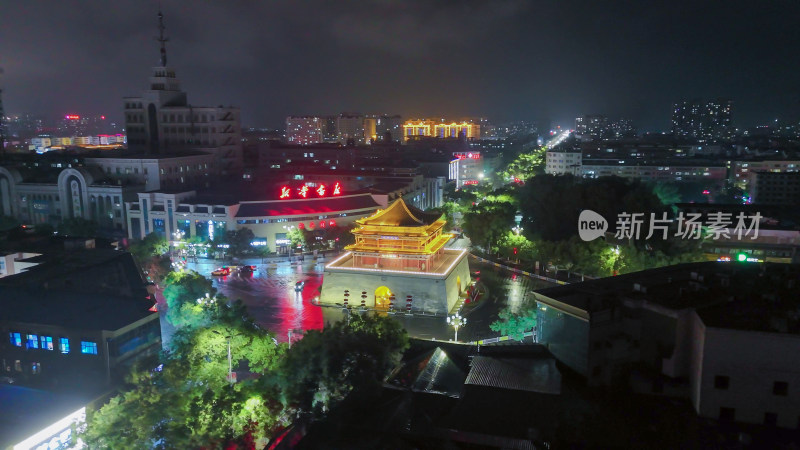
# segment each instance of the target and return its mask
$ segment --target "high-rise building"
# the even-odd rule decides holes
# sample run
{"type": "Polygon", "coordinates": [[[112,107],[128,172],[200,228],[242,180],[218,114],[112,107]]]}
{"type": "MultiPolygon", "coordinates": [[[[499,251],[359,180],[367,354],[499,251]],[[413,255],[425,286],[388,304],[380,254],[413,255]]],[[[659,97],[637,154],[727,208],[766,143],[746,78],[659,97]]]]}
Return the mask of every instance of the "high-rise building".
{"type": "Polygon", "coordinates": [[[337,118],[336,126],[337,130],[337,138],[340,143],[345,145],[350,144],[358,145],[366,142],[365,136],[364,117],[361,113],[344,113],[340,114],[337,118]]]}
{"type": "Polygon", "coordinates": [[[609,122],[607,117],[603,115],[584,115],[576,118],[575,121],[575,130],[577,134],[599,138],[606,137],[608,134],[609,126],[609,122]]]}
{"type": "Polygon", "coordinates": [[[363,121],[365,140],[367,143],[371,143],[377,140],[376,125],[377,127],[377,118],[373,116],[369,116],[364,118],[364,123],[363,121]]]}
{"type": "Polygon", "coordinates": [[[124,97],[125,111],[125,121],[129,148],[143,151],[149,154],[179,153],[185,150],[202,151],[216,155],[216,165],[220,175],[236,174],[242,171],[243,162],[241,136],[240,111],[235,107],[200,107],[189,104],[187,100],[187,94],[181,90],[173,68],[167,67],[166,43],[169,39],[164,37],[163,15],[159,12],[159,25],[160,59],[150,78],[150,89],[138,97],[124,97]]]}
{"type": "Polygon", "coordinates": [[[381,115],[376,117],[376,132],[378,139],[383,139],[384,141],[387,134],[391,136],[391,140],[395,142],[402,142],[403,138],[403,124],[402,117],[398,115],[394,115],[390,116],[386,115],[381,115]]]}
{"type": "Polygon", "coordinates": [[[309,145],[323,142],[324,136],[325,119],[317,116],[289,116],[286,120],[286,142],[291,144],[304,145],[309,145]]]}
{"type": "Polygon", "coordinates": [[[732,130],[731,114],[732,110],[732,100],[720,99],[706,101],[696,100],[682,101],[673,105],[672,120],[672,133],[677,137],[697,139],[702,142],[714,141],[728,138],[732,130]]]}

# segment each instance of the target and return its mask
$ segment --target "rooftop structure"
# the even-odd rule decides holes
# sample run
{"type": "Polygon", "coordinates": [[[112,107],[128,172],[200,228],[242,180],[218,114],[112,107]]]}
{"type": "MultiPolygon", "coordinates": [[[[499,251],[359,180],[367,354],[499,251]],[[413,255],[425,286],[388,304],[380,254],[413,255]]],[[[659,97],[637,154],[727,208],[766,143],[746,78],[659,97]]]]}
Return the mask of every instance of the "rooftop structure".
{"type": "Polygon", "coordinates": [[[671,266],[537,291],[539,342],[547,346],[557,359],[585,377],[590,384],[626,383],[637,392],[688,397],[698,414],[703,417],[792,428],[796,426],[798,393],[796,386],[800,385],[800,360],[795,350],[800,344],[800,319],[797,312],[800,307],[800,265],[709,262],[671,266]]]}

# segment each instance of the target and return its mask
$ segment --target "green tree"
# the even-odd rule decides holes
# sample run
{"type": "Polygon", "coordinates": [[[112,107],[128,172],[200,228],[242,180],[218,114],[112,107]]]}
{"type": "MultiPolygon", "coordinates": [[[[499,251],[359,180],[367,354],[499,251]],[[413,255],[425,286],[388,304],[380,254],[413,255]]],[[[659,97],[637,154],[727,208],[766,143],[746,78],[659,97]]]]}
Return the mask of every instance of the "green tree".
{"type": "Polygon", "coordinates": [[[490,325],[490,329],[499,333],[503,336],[507,336],[511,339],[520,341],[524,339],[524,333],[531,331],[536,327],[537,321],[537,312],[536,303],[527,297],[520,305],[508,306],[501,310],[498,315],[499,319],[490,325]]]}
{"type": "Polygon", "coordinates": [[[301,415],[319,416],[349,395],[366,396],[374,394],[390,371],[396,366],[408,344],[407,334],[400,324],[392,318],[370,315],[362,316],[354,315],[349,322],[342,321],[325,327],[322,331],[311,330],[287,352],[282,362],[279,381],[285,406],[301,415]]]}
{"type": "Polygon", "coordinates": [[[176,327],[180,328],[185,326],[196,327],[209,321],[207,312],[208,300],[216,297],[216,291],[211,281],[194,271],[181,271],[170,273],[164,280],[164,286],[163,295],[167,303],[167,320],[176,327]]]}
{"type": "Polygon", "coordinates": [[[287,237],[290,241],[292,249],[302,248],[306,246],[306,238],[303,230],[293,227],[288,230],[287,237]]]}
{"type": "Polygon", "coordinates": [[[147,235],[142,239],[134,242],[129,245],[128,250],[140,262],[153,257],[163,255],[169,251],[169,244],[166,238],[154,232],[147,235]]]}
{"type": "Polygon", "coordinates": [[[526,181],[535,176],[544,174],[545,165],[546,147],[542,147],[531,152],[520,154],[510,163],[506,167],[500,174],[505,182],[517,180],[526,181]]]}
{"type": "Polygon", "coordinates": [[[498,201],[492,202],[486,201],[475,205],[464,215],[463,226],[464,231],[473,243],[484,248],[488,253],[497,248],[497,243],[500,238],[508,233],[514,225],[514,219],[516,212],[516,208],[512,203],[498,201]]]}
{"type": "Polygon", "coordinates": [[[248,228],[242,228],[244,229],[227,231],[224,238],[224,243],[229,245],[229,253],[234,256],[240,257],[253,252],[253,247],[251,244],[255,238],[253,231],[248,228]]]}
{"type": "MultiPolygon", "coordinates": [[[[277,344],[273,335],[256,326],[241,302],[208,302],[202,312],[207,316],[195,326],[187,326],[177,331],[172,346],[158,370],[135,369],[129,379],[128,390],[113,399],[105,406],[87,415],[87,427],[82,437],[90,448],[221,448],[232,442],[247,438],[251,440],[270,437],[278,425],[286,425],[288,418],[277,400],[280,396],[272,379],[286,348],[285,344],[277,344]],[[228,350],[230,345],[232,371],[243,374],[235,384],[228,381],[228,350]]],[[[146,367],[155,367],[155,362],[146,367]]]]}

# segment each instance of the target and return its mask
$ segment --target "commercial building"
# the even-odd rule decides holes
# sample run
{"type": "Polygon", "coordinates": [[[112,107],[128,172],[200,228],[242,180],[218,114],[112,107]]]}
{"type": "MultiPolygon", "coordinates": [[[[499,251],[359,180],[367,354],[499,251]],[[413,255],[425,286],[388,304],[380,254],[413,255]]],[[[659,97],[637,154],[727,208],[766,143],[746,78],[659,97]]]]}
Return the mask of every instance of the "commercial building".
{"type": "Polygon", "coordinates": [[[705,160],[683,157],[673,157],[666,159],[652,159],[640,156],[626,157],[608,157],[602,154],[589,156],[579,149],[560,149],[546,151],[545,173],[557,175],[568,174],[588,178],[597,178],[607,176],[616,176],[632,179],[640,179],[644,181],[696,181],[707,182],[711,184],[721,184],[727,179],[728,171],[726,162],[711,160],[705,160]]]}
{"type": "Polygon", "coordinates": [[[341,304],[349,301],[356,307],[360,302],[366,307],[382,310],[414,310],[441,314],[451,312],[465,294],[470,282],[470,274],[465,250],[444,249],[445,245],[453,236],[443,232],[445,221],[441,214],[424,212],[398,199],[388,207],[369,216],[356,220],[357,225],[353,232],[356,242],[346,248],[347,252],[326,266],[320,300],[324,304],[341,304]],[[351,292],[354,297],[348,300],[351,292]]]}
{"type": "Polygon", "coordinates": [[[240,116],[239,109],[234,107],[199,107],[188,103],[187,94],[181,90],[179,81],[176,77],[174,69],[167,66],[163,19],[159,12],[159,22],[161,50],[160,64],[154,68],[150,80],[150,89],[138,96],[124,98],[125,126],[128,138],[128,145],[130,149],[144,152],[155,155],[197,150],[215,155],[214,170],[220,175],[233,175],[241,173],[243,167],[240,116]]]}
{"type": "Polygon", "coordinates": [[[709,262],[678,265],[540,290],[536,294],[539,342],[547,346],[556,358],[595,385],[623,384],[640,393],[688,397],[696,411],[701,417],[790,428],[797,426],[800,397],[800,324],[796,314],[799,296],[797,279],[800,274],[796,265],[709,262]]]}
{"type": "Polygon", "coordinates": [[[546,150],[545,173],[556,175],[569,174],[578,176],[582,176],[582,151],[578,150],[546,150]]]}
{"type": "Polygon", "coordinates": [[[457,190],[465,186],[489,183],[490,184],[494,182],[501,162],[499,157],[492,157],[478,151],[471,152],[453,152],[454,159],[450,162],[448,176],[449,181],[455,181],[457,190]]]}
{"type": "Polygon", "coordinates": [[[309,145],[324,142],[324,132],[325,122],[324,118],[316,116],[289,116],[286,120],[286,142],[290,144],[301,145],[309,145]]]}
{"type": "Polygon", "coordinates": [[[375,130],[378,140],[384,140],[387,135],[391,137],[392,142],[403,142],[403,124],[402,117],[398,115],[375,115],[376,123],[376,130],[375,130]]]}
{"type": "Polygon", "coordinates": [[[0,326],[5,337],[0,348],[0,372],[21,385],[51,389],[69,389],[94,390],[121,378],[134,360],[160,348],[160,326],[157,312],[150,310],[154,305],[133,259],[129,253],[108,249],[66,249],[59,253],[38,256],[40,264],[22,273],[0,279],[0,301],[3,311],[0,326]]]}
{"type": "Polygon", "coordinates": [[[128,221],[128,235],[132,238],[141,238],[152,232],[171,237],[177,231],[183,232],[185,238],[196,237],[211,239],[226,232],[246,228],[252,230],[256,241],[273,252],[286,253],[290,252],[290,242],[287,235],[292,228],[321,229],[334,226],[349,226],[357,219],[371,214],[380,207],[369,192],[349,192],[338,183],[310,182],[294,182],[266,187],[261,185],[248,191],[244,187],[224,194],[194,191],[138,193],[138,201],[125,203],[128,221]]]}
{"type": "Polygon", "coordinates": [[[406,141],[423,137],[448,138],[480,139],[480,125],[475,123],[467,122],[447,122],[443,120],[439,121],[427,119],[419,120],[407,120],[403,126],[403,132],[404,140],[406,141]]]}
{"type": "Polygon", "coordinates": [[[55,155],[50,160],[38,160],[32,164],[21,162],[0,166],[0,214],[13,217],[25,224],[56,224],[68,218],[81,218],[95,221],[102,228],[123,230],[127,222],[123,202],[135,200],[137,192],[165,189],[183,189],[209,186],[216,158],[211,154],[199,152],[185,152],[178,155],[145,155],[141,153],[121,151],[108,151],[97,157],[80,157],[55,155]]]}

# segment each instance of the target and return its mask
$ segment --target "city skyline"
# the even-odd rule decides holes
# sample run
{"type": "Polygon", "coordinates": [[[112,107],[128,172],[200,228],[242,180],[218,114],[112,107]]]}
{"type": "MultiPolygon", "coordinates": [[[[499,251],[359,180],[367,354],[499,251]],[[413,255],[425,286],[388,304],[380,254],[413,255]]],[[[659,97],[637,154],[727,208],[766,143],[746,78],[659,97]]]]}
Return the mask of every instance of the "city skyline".
{"type": "MultiPolygon", "coordinates": [[[[642,131],[669,130],[671,105],[684,99],[725,97],[734,100],[733,126],[746,127],[766,124],[775,119],[796,120],[800,111],[800,93],[793,83],[798,62],[786,57],[800,37],[791,22],[800,5],[785,2],[755,6],[742,3],[721,9],[682,2],[659,5],[629,5],[624,8],[608,5],[457,2],[436,4],[385,1],[365,6],[351,1],[337,4],[309,3],[300,8],[286,3],[254,4],[197,4],[190,10],[175,2],[163,2],[170,64],[196,104],[239,106],[245,126],[280,127],[288,115],[327,114],[350,111],[400,114],[404,117],[483,116],[498,121],[548,119],[568,127],[579,114],[600,114],[632,118],[642,131]]],[[[122,2],[107,10],[99,3],[60,3],[43,8],[28,3],[4,7],[0,20],[0,59],[6,112],[106,114],[119,123],[122,117],[122,97],[136,94],[146,87],[146,77],[159,58],[156,22],[157,4],[122,2]]]]}

